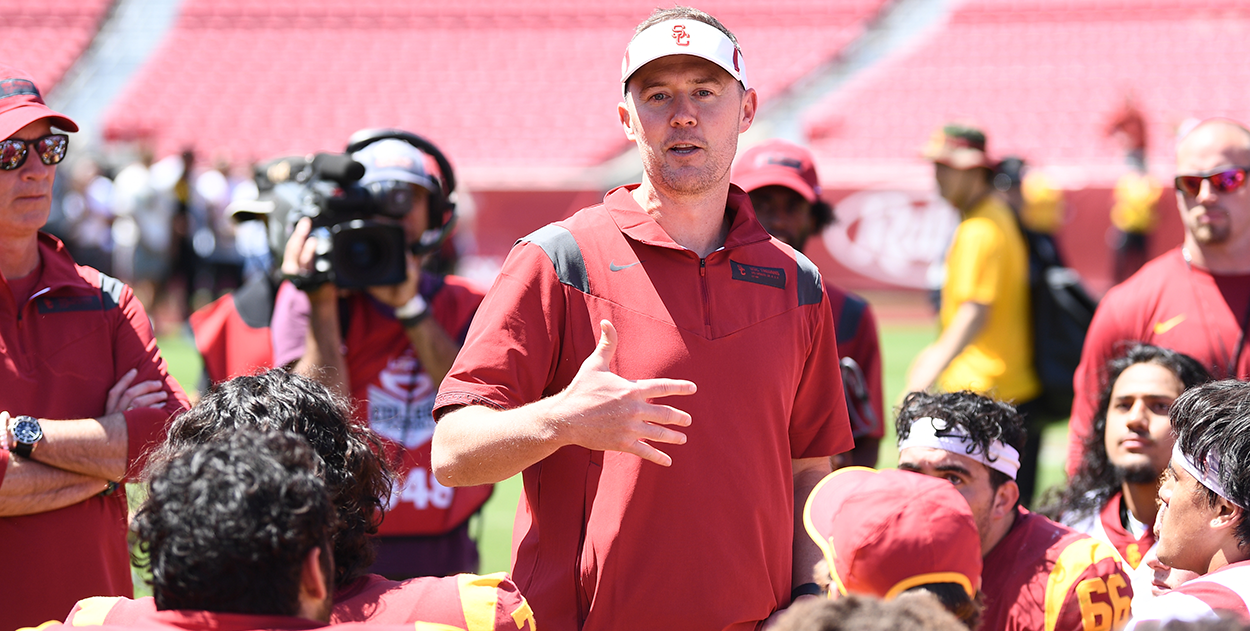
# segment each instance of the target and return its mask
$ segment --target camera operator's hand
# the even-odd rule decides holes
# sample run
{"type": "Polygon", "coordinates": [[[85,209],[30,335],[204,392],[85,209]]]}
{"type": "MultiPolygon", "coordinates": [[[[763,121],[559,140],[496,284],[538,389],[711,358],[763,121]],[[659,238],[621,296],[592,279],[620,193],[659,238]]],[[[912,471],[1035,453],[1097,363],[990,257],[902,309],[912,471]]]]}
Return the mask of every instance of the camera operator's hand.
{"type": "Polygon", "coordinates": [[[409,251],[406,257],[407,276],[405,281],[394,285],[368,287],[367,291],[376,299],[394,308],[399,308],[405,305],[417,295],[419,282],[421,274],[420,259],[409,251]]]}
{"type": "MultiPolygon", "coordinates": [[[[312,227],[312,220],[306,217],[299,220],[295,226],[285,248],[281,269],[284,276],[289,277],[311,276],[314,271],[314,263],[316,258],[317,238],[310,238],[312,227]]],[[[307,292],[311,300],[316,301],[320,299],[330,300],[336,297],[335,286],[331,283],[324,283],[307,292]]]]}

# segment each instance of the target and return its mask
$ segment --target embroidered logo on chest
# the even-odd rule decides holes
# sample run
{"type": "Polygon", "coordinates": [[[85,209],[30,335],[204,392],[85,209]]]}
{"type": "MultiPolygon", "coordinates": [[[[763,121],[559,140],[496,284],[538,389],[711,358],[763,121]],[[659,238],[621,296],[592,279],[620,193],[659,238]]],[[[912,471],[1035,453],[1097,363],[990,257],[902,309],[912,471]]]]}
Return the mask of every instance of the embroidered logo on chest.
{"type": "Polygon", "coordinates": [[[730,260],[732,280],[738,280],[784,289],[786,284],[786,276],[784,268],[776,268],[750,265],[730,260]]]}

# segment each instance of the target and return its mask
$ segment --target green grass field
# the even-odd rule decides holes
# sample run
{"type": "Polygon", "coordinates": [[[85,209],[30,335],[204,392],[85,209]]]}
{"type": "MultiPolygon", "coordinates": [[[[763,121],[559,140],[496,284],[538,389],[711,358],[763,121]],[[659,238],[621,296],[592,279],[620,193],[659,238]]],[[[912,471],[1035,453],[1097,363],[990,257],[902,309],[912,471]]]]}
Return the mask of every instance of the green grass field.
{"type": "MultiPolygon", "coordinates": [[[[478,538],[481,555],[481,573],[509,570],[512,523],[522,486],[519,475],[496,485],[494,494],[472,525],[472,531],[478,538]]],[[[882,343],[886,402],[889,407],[901,400],[906,374],[912,359],[926,345],[936,339],[937,327],[931,324],[919,324],[914,321],[892,322],[882,319],[880,329],[882,343]]],[[[199,357],[188,335],[170,335],[160,338],[160,346],[172,373],[186,389],[193,390],[198,383],[202,368],[199,357]]],[[[1062,483],[1067,431],[1066,422],[1050,425],[1044,432],[1038,488],[1045,489],[1062,483]]],[[[889,423],[878,464],[879,468],[891,468],[897,464],[892,427],[889,423]]]]}

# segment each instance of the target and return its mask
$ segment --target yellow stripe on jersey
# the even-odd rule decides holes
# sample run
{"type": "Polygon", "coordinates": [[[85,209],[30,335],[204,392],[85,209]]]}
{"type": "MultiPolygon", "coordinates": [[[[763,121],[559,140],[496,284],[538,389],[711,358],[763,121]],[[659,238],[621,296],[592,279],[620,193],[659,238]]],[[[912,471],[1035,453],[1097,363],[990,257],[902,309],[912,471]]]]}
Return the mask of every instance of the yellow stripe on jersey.
{"type": "Polygon", "coordinates": [[[1112,547],[1094,538],[1084,538],[1072,542],[1060,554],[1048,578],[1045,594],[1045,631],[1054,631],[1068,594],[1082,574],[1088,567],[1104,559],[1110,559],[1117,563],[1117,568],[1119,562],[1118,555],[1112,547]]]}
{"type": "Polygon", "coordinates": [[[54,620],[50,620],[35,627],[23,627],[16,630],[17,631],[38,631],[60,623],[60,621],[54,620]]]}
{"type": "Polygon", "coordinates": [[[524,629],[527,621],[529,624],[529,631],[536,631],[536,624],[533,612],[527,601],[522,595],[522,602],[511,614],[512,619],[516,624],[518,629],[524,629]]]}
{"type": "Polygon", "coordinates": [[[99,626],[105,624],[106,616],[121,599],[121,597],[92,597],[79,601],[79,611],[73,616],[72,626],[99,626]]]}
{"type": "Polygon", "coordinates": [[[497,588],[506,576],[504,572],[484,576],[471,574],[464,574],[456,575],[463,612],[467,626],[467,631],[494,631],[495,612],[497,603],[497,588]]]}

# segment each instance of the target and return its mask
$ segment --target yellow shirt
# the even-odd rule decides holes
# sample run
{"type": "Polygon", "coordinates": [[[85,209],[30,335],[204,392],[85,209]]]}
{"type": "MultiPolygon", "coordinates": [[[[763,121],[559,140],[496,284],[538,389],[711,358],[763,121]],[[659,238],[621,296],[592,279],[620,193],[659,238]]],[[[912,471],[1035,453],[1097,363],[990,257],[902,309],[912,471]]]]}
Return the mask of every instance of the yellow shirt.
{"type": "Polygon", "coordinates": [[[941,291],[942,306],[939,318],[943,327],[949,326],[959,306],[968,301],[989,306],[988,318],[982,330],[952,361],[939,378],[938,385],[943,391],[973,390],[1004,400],[1020,403],[1036,398],[1041,392],[1041,385],[1033,366],[1032,335],[1026,244],[1008,207],[996,197],[990,195],[964,216],[957,229],[946,259],[946,278],[941,291]]]}

